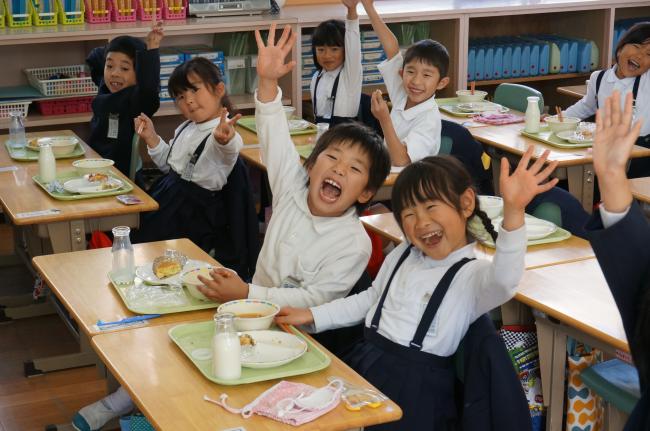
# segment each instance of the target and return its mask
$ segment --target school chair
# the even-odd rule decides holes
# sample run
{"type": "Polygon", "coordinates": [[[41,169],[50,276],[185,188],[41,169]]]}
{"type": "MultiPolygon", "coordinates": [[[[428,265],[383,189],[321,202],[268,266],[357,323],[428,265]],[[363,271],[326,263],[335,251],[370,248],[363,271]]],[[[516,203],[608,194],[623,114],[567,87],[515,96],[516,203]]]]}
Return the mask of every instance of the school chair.
{"type": "Polygon", "coordinates": [[[606,429],[611,431],[623,429],[628,416],[632,411],[640,398],[640,385],[638,372],[634,366],[617,359],[612,359],[586,368],[579,374],[585,385],[606,401],[606,429]]]}
{"type": "Polygon", "coordinates": [[[493,102],[521,112],[525,112],[527,107],[527,97],[531,96],[535,96],[539,97],[539,108],[542,113],[544,109],[544,99],[542,93],[530,87],[521,84],[505,83],[497,85],[495,92],[493,102]]]}
{"type": "Polygon", "coordinates": [[[140,156],[139,147],[140,139],[138,135],[134,134],[132,141],[131,155],[128,176],[131,181],[135,181],[136,172],[141,169],[142,165],[142,160],[140,156]]]}
{"type": "Polygon", "coordinates": [[[466,128],[454,122],[445,120],[441,120],[442,125],[441,130],[441,144],[439,154],[448,154],[453,156],[460,160],[472,176],[480,194],[494,195],[490,171],[484,168],[481,157],[483,153],[483,146],[475,140],[466,128]]]}
{"type": "Polygon", "coordinates": [[[362,123],[374,130],[383,138],[383,132],[380,125],[378,121],[374,116],[371,111],[371,96],[367,94],[363,93],[361,95],[359,108],[357,116],[357,120],[362,123]]]}
{"type": "Polygon", "coordinates": [[[526,208],[526,212],[538,218],[546,220],[551,222],[558,226],[568,230],[571,234],[582,238],[586,238],[584,227],[590,215],[584,209],[579,201],[567,191],[559,187],[553,187],[552,189],[536,196],[529,204],[526,208]]]}

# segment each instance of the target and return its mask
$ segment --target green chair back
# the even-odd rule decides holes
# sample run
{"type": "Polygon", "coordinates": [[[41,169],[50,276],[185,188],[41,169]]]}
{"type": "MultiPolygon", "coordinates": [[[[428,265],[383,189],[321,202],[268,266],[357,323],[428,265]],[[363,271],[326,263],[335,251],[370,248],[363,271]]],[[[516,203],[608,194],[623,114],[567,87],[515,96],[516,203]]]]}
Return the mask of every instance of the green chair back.
{"type": "Polygon", "coordinates": [[[441,140],[439,154],[443,154],[447,155],[451,154],[451,152],[453,145],[453,141],[451,137],[447,136],[441,136],[441,140]]]}
{"type": "Polygon", "coordinates": [[[557,226],[562,227],[562,217],[561,210],[558,204],[550,202],[543,202],[536,207],[532,213],[533,216],[553,223],[557,226]]]}
{"type": "Polygon", "coordinates": [[[138,170],[142,167],[142,161],[140,156],[139,149],[140,140],[138,135],[134,134],[132,141],[131,157],[130,161],[129,172],[129,177],[133,182],[135,179],[135,175],[138,170]]]}
{"type": "Polygon", "coordinates": [[[544,102],[543,95],[538,91],[530,87],[524,85],[509,83],[501,83],[496,89],[494,96],[494,102],[515,110],[522,112],[525,112],[527,107],[527,97],[531,96],[535,96],[539,97],[539,106],[540,112],[543,112],[544,106],[544,102]]]}
{"type": "Polygon", "coordinates": [[[641,397],[637,392],[640,390],[638,384],[638,375],[632,376],[636,372],[632,365],[626,364],[619,360],[616,359],[607,361],[585,369],[580,373],[580,377],[585,385],[606,401],[612,404],[620,411],[630,414],[641,397]]]}

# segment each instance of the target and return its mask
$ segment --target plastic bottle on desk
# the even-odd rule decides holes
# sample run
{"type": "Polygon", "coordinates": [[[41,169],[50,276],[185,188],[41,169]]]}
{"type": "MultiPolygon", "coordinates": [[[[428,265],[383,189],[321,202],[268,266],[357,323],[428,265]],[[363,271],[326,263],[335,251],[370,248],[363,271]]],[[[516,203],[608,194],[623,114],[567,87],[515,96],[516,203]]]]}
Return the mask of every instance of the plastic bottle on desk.
{"type": "Polygon", "coordinates": [[[212,367],[213,373],[216,378],[226,380],[233,380],[241,378],[241,350],[240,341],[234,327],[234,314],[228,313],[222,313],[214,315],[215,329],[212,345],[213,353],[212,361],[213,359],[212,367]]]}
{"type": "Polygon", "coordinates": [[[528,99],[527,108],[525,114],[525,128],[524,130],[528,133],[539,133],[540,125],[539,97],[535,96],[530,96],[526,98],[528,99]]]}
{"type": "Polygon", "coordinates": [[[56,179],[56,161],[52,151],[51,145],[48,143],[43,143],[39,145],[40,150],[38,160],[40,181],[43,183],[48,184],[52,182],[56,179]]]}
{"type": "Polygon", "coordinates": [[[112,266],[111,277],[114,282],[119,285],[127,285],[133,283],[135,275],[134,250],[129,238],[130,228],[126,226],[113,227],[112,231],[114,238],[112,248],[112,266]]]}
{"type": "Polygon", "coordinates": [[[25,131],[22,112],[18,111],[11,111],[10,114],[10,147],[17,149],[24,149],[26,145],[25,131]]]}

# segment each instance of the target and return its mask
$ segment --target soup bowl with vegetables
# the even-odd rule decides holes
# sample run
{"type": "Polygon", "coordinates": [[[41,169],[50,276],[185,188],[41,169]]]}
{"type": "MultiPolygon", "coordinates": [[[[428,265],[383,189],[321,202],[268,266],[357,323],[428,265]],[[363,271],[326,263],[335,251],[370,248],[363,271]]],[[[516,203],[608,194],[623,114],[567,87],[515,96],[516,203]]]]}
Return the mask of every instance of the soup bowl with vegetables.
{"type": "Polygon", "coordinates": [[[226,302],[217,308],[217,313],[231,313],[235,315],[234,323],[235,327],[238,331],[248,331],[268,329],[271,325],[276,314],[279,312],[280,308],[278,305],[268,301],[253,299],[243,299],[226,302]]]}

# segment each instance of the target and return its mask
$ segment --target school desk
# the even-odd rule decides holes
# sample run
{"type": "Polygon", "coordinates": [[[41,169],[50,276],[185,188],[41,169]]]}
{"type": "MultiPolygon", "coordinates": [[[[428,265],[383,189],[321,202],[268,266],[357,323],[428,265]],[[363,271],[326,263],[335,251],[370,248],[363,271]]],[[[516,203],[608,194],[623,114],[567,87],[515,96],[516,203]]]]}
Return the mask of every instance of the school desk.
{"type": "MultiPolygon", "coordinates": [[[[79,338],[81,349],[80,353],[56,357],[33,360],[31,365],[25,366],[34,374],[66,368],[93,364],[95,358],[88,344],[88,339],[101,333],[94,325],[98,320],[113,321],[136,315],[127,309],[122,300],[110,283],[107,276],[112,264],[111,248],[96,249],[39,256],[33,258],[33,265],[56,297],[58,312],[69,314],[76,325],[70,327],[75,336],[79,338]]],[[[218,266],[216,261],[188,239],[173,240],[139,244],[134,245],[136,265],[141,265],[163,254],[165,249],[176,249],[190,258],[205,261],[218,266]]],[[[191,312],[167,314],[155,319],[146,321],[146,326],[154,326],[169,323],[211,318],[216,309],[209,309],[191,312]]],[[[68,323],[65,317],[64,322],[68,323]]]]}
{"type": "Polygon", "coordinates": [[[620,315],[597,260],[595,258],[539,268],[525,271],[515,298],[533,309],[538,336],[541,377],[544,402],[548,405],[547,418],[547,430],[558,431],[562,428],[563,404],[565,393],[564,381],[565,377],[567,338],[569,336],[601,350],[608,355],[615,356],[617,351],[630,352],[620,315]]]}
{"type": "MultiPolygon", "coordinates": [[[[240,426],[249,431],[296,430],[341,430],[394,421],[401,417],[401,410],[392,400],[375,409],[365,408],[355,412],[349,411],[341,404],[332,411],[311,422],[296,428],[258,415],[244,419],[202,399],[204,394],[216,400],[223,393],[227,393],[229,406],[241,407],[252,401],[263,392],[279,381],[275,380],[243,385],[229,386],[219,385],[204,378],[193,364],[168,336],[168,332],[174,325],[170,324],[113,333],[102,334],[92,338],[92,345],[111,372],[129,393],[136,404],[158,430],[208,430],[221,431],[240,426]]],[[[287,377],[286,380],[308,384],[317,387],[326,386],[328,376],[340,377],[354,385],[366,388],[372,386],[344,363],[321,347],[330,356],[331,362],[330,366],[318,372],[299,376],[287,377]]]]}
{"type": "MultiPolygon", "coordinates": [[[[530,269],[585,259],[594,257],[594,252],[587,240],[572,235],[570,238],[564,241],[553,243],[528,246],[525,257],[525,265],[526,269],[530,269]]],[[[395,220],[392,213],[381,214],[359,217],[365,227],[387,239],[394,242],[399,243],[403,241],[404,237],[395,220]]],[[[496,250],[492,248],[477,244],[475,248],[476,257],[491,260],[496,250]]]]}
{"type": "Polygon", "coordinates": [[[638,178],[630,179],[630,185],[633,197],[639,201],[646,203],[650,203],[650,177],[644,177],[642,178],[638,178]]]}
{"type": "Polygon", "coordinates": [[[564,86],[557,87],[557,92],[561,94],[567,95],[577,99],[582,99],[587,91],[587,85],[582,84],[584,85],[564,86]]]}
{"type": "MultiPolygon", "coordinates": [[[[158,203],[135,185],[130,193],[142,200],[142,204],[128,206],[121,203],[113,196],[72,201],[54,200],[32,180],[32,176],[38,175],[38,162],[20,162],[11,159],[4,144],[9,135],[2,135],[0,139],[0,167],[9,167],[16,166],[17,170],[0,172],[0,200],[4,213],[13,226],[24,232],[28,240],[28,248],[32,256],[49,252],[59,253],[76,250],[82,250],[86,248],[85,234],[94,230],[109,230],[116,225],[138,226],[140,213],[158,209],[158,203]],[[57,208],[60,213],[26,217],[21,217],[21,213],[45,210],[57,208]],[[42,242],[49,239],[50,244],[42,242]]],[[[58,135],[67,135],[76,136],[73,132],[65,130],[27,133],[27,138],[58,135]]],[[[74,170],[72,163],[75,159],[57,159],[57,171],[74,170]]],[[[77,137],[85,149],[85,158],[96,158],[100,156],[77,137]]],[[[114,168],[112,171],[123,181],[130,181],[114,168]]]]}

